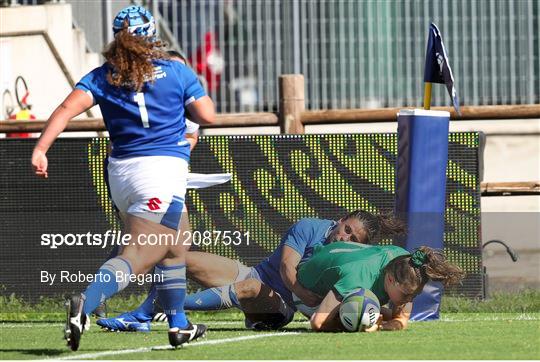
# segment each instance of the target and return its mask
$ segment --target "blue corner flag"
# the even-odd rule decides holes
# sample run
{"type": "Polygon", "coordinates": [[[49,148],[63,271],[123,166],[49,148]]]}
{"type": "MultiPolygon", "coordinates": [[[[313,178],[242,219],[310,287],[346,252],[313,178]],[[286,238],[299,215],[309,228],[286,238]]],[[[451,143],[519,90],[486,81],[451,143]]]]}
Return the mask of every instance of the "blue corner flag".
{"type": "Polygon", "coordinates": [[[435,24],[431,23],[429,29],[428,43],[426,53],[425,63],[424,82],[445,84],[453,103],[454,108],[458,114],[460,114],[459,103],[456,90],[454,86],[454,79],[440,31],[435,24]]]}

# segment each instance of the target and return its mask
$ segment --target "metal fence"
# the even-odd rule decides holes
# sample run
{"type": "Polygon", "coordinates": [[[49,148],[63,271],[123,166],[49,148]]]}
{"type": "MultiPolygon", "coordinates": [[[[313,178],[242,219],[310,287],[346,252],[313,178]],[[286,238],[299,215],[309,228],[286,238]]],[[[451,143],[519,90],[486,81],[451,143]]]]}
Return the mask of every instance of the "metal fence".
{"type": "MultiPolygon", "coordinates": [[[[540,103],[540,2],[536,0],[247,0],[147,0],[138,2],[148,6],[167,23],[170,32],[199,73],[205,76],[210,93],[221,112],[275,111],[278,103],[277,76],[286,73],[303,73],[306,79],[306,109],[420,106],[423,92],[423,68],[428,25],[432,21],[439,26],[445,40],[461,104],[467,105],[540,103]]],[[[77,22],[91,34],[90,25],[99,22],[101,30],[104,18],[78,8],[88,7],[87,1],[67,1],[72,4],[77,22]]],[[[433,105],[449,105],[450,101],[445,89],[441,86],[434,88],[433,105]]],[[[116,7],[117,3],[104,0],[103,4],[116,7]]]]}
{"type": "MultiPolygon", "coordinates": [[[[272,110],[277,108],[277,75],[285,73],[302,73],[306,76],[307,109],[406,106],[421,105],[424,59],[428,25],[433,20],[442,31],[456,79],[461,102],[467,105],[540,103],[540,31],[539,26],[540,6],[537,0],[506,1],[502,0],[471,1],[467,0],[378,1],[334,0],[217,1],[213,0],[182,1],[158,0],[160,10],[193,63],[204,61],[205,53],[196,51],[211,33],[222,56],[223,68],[218,86],[212,93],[223,111],[272,110]]],[[[449,105],[449,99],[444,87],[437,87],[433,97],[436,105],[449,105]]]]}

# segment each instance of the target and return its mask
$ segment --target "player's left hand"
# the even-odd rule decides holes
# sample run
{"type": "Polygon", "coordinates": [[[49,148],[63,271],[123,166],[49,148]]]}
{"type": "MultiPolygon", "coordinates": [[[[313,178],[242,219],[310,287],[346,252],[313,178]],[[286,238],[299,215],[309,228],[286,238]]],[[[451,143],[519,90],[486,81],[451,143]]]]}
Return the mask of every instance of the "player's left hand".
{"type": "Polygon", "coordinates": [[[382,329],[383,318],[382,313],[379,317],[379,318],[376,323],[371,326],[370,328],[364,329],[364,332],[369,333],[377,332],[378,331],[382,329]]]}
{"type": "Polygon", "coordinates": [[[42,151],[37,149],[34,149],[31,162],[34,173],[39,177],[44,178],[48,178],[48,171],[47,173],[48,165],[48,161],[45,152],[42,151]]]}

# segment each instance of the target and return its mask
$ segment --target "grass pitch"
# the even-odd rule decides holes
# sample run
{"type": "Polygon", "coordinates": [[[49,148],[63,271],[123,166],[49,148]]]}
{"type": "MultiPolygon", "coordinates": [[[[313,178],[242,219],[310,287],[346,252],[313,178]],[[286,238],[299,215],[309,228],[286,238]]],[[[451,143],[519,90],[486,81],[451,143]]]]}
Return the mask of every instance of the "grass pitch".
{"type": "MultiPolygon", "coordinates": [[[[314,333],[310,331],[308,322],[298,315],[294,322],[279,332],[255,332],[245,330],[240,313],[199,313],[189,315],[193,321],[205,322],[210,328],[207,338],[175,350],[169,348],[166,334],[167,324],[154,322],[151,333],[118,333],[101,331],[95,324],[83,336],[80,350],[74,354],[67,349],[62,338],[62,314],[58,312],[46,312],[49,307],[46,303],[29,309],[12,301],[0,300],[0,359],[151,359],[155,360],[176,359],[247,359],[412,359],[540,359],[540,313],[537,308],[539,292],[520,296],[519,305],[500,302],[509,298],[496,298],[486,302],[470,303],[460,300],[447,302],[440,322],[412,322],[407,330],[398,332],[358,333],[314,333]],[[458,307],[469,313],[457,313],[449,312],[458,307]],[[511,311],[504,313],[493,312],[492,309],[511,311]]],[[[120,303],[113,301],[112,305],[127,307],[125,298],[120,303]]],[[[127,300],[128,304],[136,304],[138,300],[127,300]]]]}

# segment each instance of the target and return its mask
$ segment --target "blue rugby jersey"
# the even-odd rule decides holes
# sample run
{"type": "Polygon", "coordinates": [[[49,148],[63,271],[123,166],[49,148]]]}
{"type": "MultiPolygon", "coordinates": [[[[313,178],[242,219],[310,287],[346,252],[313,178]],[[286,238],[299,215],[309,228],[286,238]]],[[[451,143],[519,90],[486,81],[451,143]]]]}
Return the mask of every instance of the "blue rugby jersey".
{"type": "Polygon", "coordinates": [[[260,277],[262,282],[280,294],[284,301],[294,308],[294,303],[292,299],[292,294],[288,289],[283,282],[279,271],[283,247],[286,245],[292,248],[301,255],[301,259],[300,264],[312,257],[315,246],[326,244],[326,239],[331,231],[336,225],[336,221],[312,218],[305,218],[300,220],[291,227],[283,237],[278,247],[271,255],[256,266],[255,267],[260,277]]]}
{"type": "Polygon", "coordinates": [[[77,83],[76,87],[92,95],[94,102],[99,105],[112,143],[112,157],[121,158],[137,156],[171,156],[184,158],[189,161],[190,149],[189,144],[184,137],[186,129],[185,120],[185,106],[206,95],[195,73],[187,66],[179,62],[171,60],[155,60],[154,65],[154,83],[147,82],[139,93],[123,88],[114,87],[107,82],[107,74],[111,66],[106,63],[87,74],[77,83]]]}

